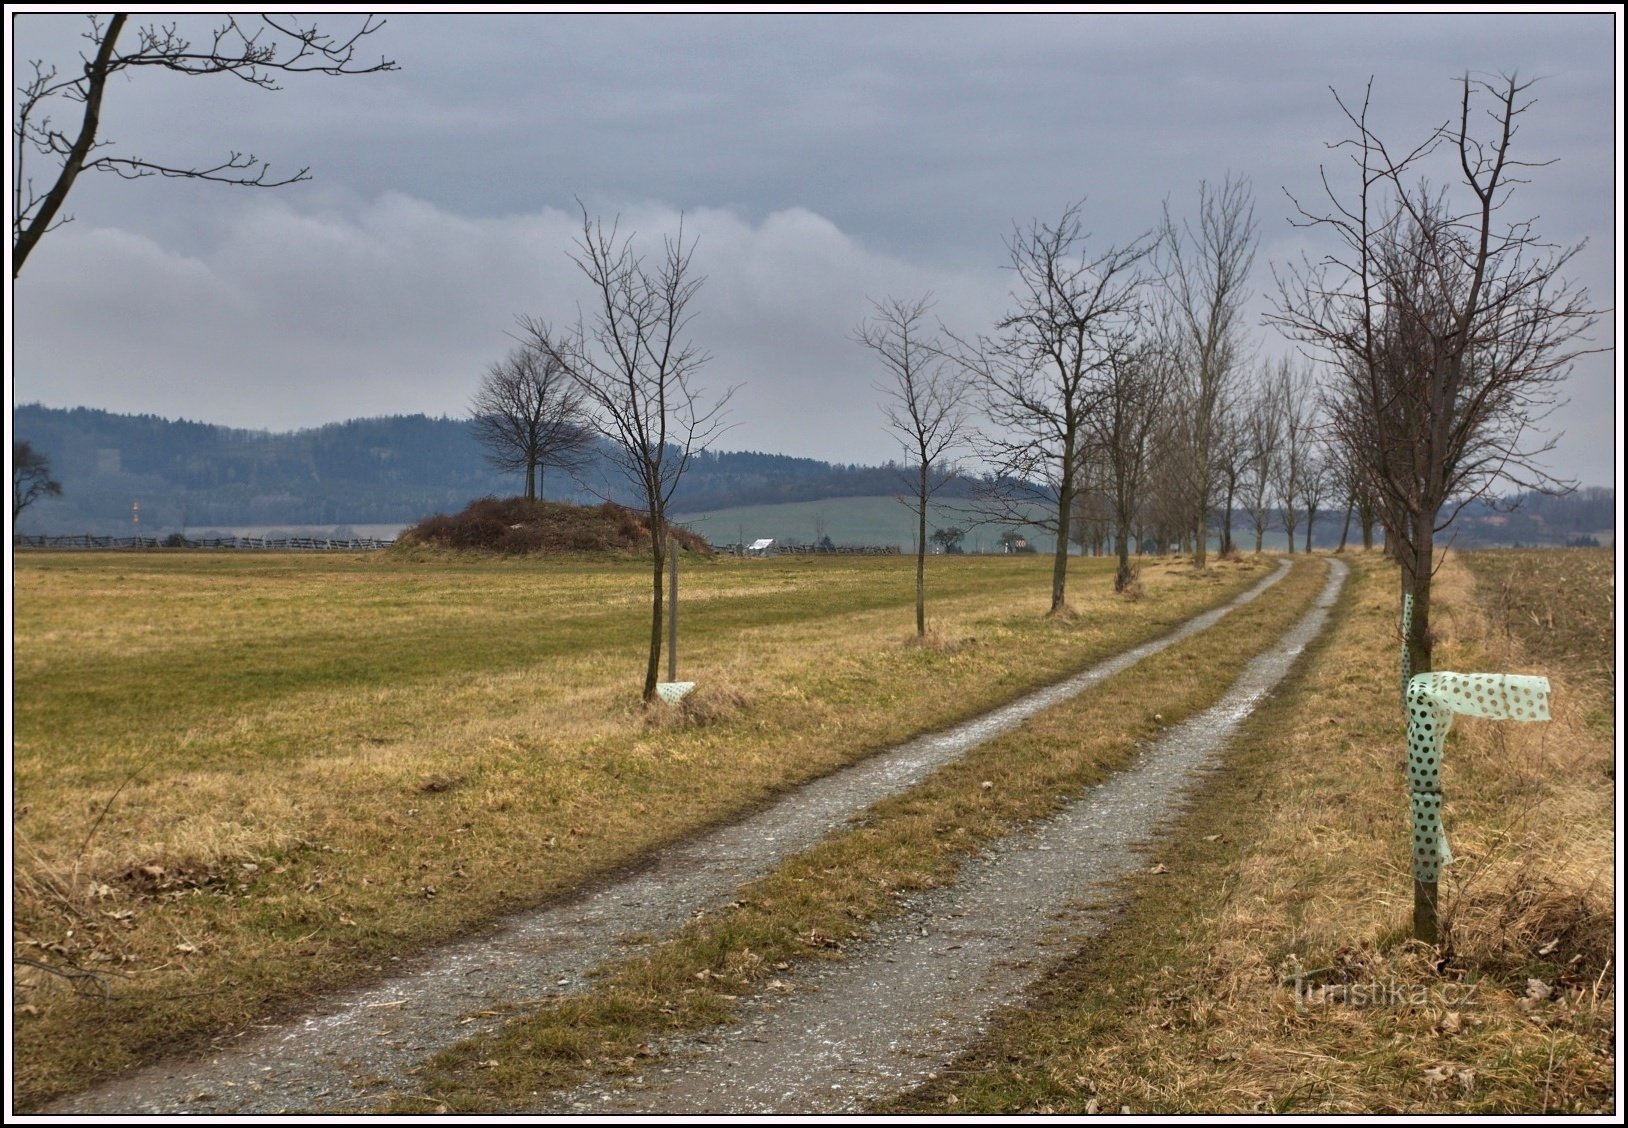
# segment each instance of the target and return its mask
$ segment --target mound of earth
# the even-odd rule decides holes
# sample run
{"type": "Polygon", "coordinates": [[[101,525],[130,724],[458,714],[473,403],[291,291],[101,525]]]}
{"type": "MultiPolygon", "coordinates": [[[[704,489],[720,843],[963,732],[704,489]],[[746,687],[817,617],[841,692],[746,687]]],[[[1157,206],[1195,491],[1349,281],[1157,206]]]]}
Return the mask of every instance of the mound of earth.
{"type": "MultiPolygon", "coordinates": [[[[649,523],[641,512],[609,502],[591,508],[556,502],[487,497],[473,501],[457,515],[435,514],[399,534],[397,544],[510,554],[609,552],[618,554],[648,552],[650,546],[649,523]]],[[[711,550],[702,537],[670,523],[669,532],[683,550],[710,554],[711,550]]]]}

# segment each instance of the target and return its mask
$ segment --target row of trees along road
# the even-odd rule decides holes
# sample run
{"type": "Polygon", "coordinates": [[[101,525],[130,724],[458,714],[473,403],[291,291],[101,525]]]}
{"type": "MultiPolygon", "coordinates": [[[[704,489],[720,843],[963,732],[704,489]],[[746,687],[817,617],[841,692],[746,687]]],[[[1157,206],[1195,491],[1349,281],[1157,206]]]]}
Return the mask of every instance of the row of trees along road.
{"type": "MultiPolygon", "coordinates": [[[[1349,156],[1354,185],[1342,193],[1325,169],[1326,208],[1296,206],[1299,223],[1333,235],[1335,251],[1280,273],[1274,323],[1322,360],[1329,375],[1329,423],[1350,476],[1376,499],[1380,520],[1400,562],[1402,593],[1413,605],[1405,638],[1404,677],[1432,670],[1431,585],[1437,562],[1435,544],[1462,506],[1504,478],[1538,490],[1561,487],[1538,461],[1554,444],[1530,428],[1551,407],[1596,315],[1583,291],[1565,280],[1562,272],[1583,244],[1560,247],[1540,241],[1530,219],[1507,217],[1515,189],[1540,162],[1522,159],[1513,146],[1532,85],[1511,75],[1488,81],[1463,77],[1457,112],[1411,147],[1393,150],[1369,125],[1370,86],[1359,106],[1337,98],[1351,131],[1333,147],[1349,156]],[[1428,177],[1438,154],[1449,181],[1434,185],[1428,177]]],[[[1415,882],[1415,935],[1433,943],[1438,933],[1436,883],[1415,882]]]]}

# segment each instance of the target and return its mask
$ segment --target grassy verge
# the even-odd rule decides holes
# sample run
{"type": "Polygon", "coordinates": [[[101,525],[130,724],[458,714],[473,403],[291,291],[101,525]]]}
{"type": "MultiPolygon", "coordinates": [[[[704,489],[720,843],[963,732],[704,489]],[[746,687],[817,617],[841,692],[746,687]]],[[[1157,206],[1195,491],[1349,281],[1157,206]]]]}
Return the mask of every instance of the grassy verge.
{"type": "Polygon", "coordinates": [[[1149,563],[1138,602],[1112,596],[1110,562],[1076,560],[1070,580],[1078,618],[1046,621],[1047,562],[1020,558],[933,558],[929,578],[930,645],[911,645],[912,562],[903,558],[693,562],[685,568],[681,675],[701,683],[682,714],[647,714],[636,705],[648,628],[646,566],[637,561],[471,561],[455,557],[227,557],[202,554],[23,554],[15,559],[14,718],[14,1079],[21,1108],[210,1036],[291,1012],[309,992],[380,975],[392,959],[565,891],[650,849],[914,733],[974,714],[1168,628],[1260,579],[1268,562],[1225,564],[1198,577],[1182,564],[1149,563]]]}
{"type": "Polygon", "coordinates": [[[1248,661],[1301,615],[1325,582],[1325,565],[1307,562],[1260,599],[1235,612],[1215,628],[1162,652],[944,767],[909,792],[872,806],[857,826],[789,859],[768,876],[743,886],[732,908],[694,922],[644,955],[607,965],[593,991],[551,1003],[436,1057],[421,1073],[421,1091],[395,1096],[392,1111],[424,1111],[427,1099],[442,1111],[497,1112],[524,1107],[542,1091],[571,1084],[593,1070],[620,1072],[634,1066],[653,1038],[726,1021],[739,993],[782,987],[802,960],[839,957],[845,944],[862,934],[868,922],[890,914],[906,894],[953,880],[962,863],[988,842],[1055,810],[1066,797],[1128,762],[1139,743],[1214,702],[1248,661]]]}
{"type": "MultiPolygon", "coordinates": [[[[1508,632],[1497,593],[1508,563],[1450,560],[1439,576],[1437,665],[1444,670],[1546,673],[1555,687],[1552,724],[1519,726],[1466,719],[1456,721],[1445,757],[1446,827],[1458,860],[1442,879],[1448,932],[1440,951],[1410,941],[1411,897],[1402,727],[1396,699],[1394,573],[1372,557],[1360,561],[1332,631],[1235,744],[1228,764],[1159,853],[1173,879],[1140,887],[1114,928],[1052,977],[1035,999],[938,1079],[885,1110],[896,1113],[1405,1114],[1609,1112],[1615,1103],[1611,744],[1592,719],[1610,687],[1608,666],[1558,661],[1574,644],[1593,657],[1602,619],[1610,617],[1610,571],[1583,567],[1565,581],[1584,585],[1578,598],[1551,602],[1556,630],[1508,632]]],[[[1556,553],[1532,562],[1544,583],[1581,558],[1556,553]]]]}

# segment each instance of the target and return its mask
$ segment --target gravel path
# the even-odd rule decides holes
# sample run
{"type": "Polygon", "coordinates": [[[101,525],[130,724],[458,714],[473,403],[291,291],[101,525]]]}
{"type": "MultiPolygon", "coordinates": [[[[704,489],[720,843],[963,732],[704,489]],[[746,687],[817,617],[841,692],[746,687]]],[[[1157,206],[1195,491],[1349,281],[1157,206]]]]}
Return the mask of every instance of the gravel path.
{"type": "Polygon", "coordinates": [[[696,912],[726,905],[739,885],[764,874],[786,857],[808,847],[871,804],[910,788],[937,768],[1038,713],[1209,627],[1280,580],[1288,572],[1288,562],[1232,602],[1195,617],[1175,631],[960,726],[921,737],[800,787],[751,817],[663,848],[632,873],[508,921],[498,930],[431,951],[379,986],[321,999],[304,1021],[240,1031],[197,1058],[143,1068],[46,1107],[47,1114],[226,1114],[365,1111],[384,1091],[409,1083],[410,1071],[427,1057],[500,1021],[495,1009],[585,989],[585,973],[625,949],[620,937],[668,935],[696,912]]]}
{"type": "Polygon", "coordinates": [[[741,1025],[674,1042],[640,1077],[588,1085],[534,1111],[558,1113],[708,1115],[849,1114],[925,1080],[978,1036],[996,1007],[1017,1001],[1045,967],[1102,928],[1112,908],[1083,904],[1107,884],[1138,873],[1158,882],[1138,844],[1178,811],[1193,782],[1322,628],[1347,572],[1337,560],[1316,604],[1271,651],[1253,660],[1217,705],[1167,732],[1129,768],[1090,790],[1056,817],[1024,833],[1005,838],[963,870],[956,883],[913,898],[905,912],[838,962],[802,978],[793,994],[757,996],[743,1013],[741,1025]]]}

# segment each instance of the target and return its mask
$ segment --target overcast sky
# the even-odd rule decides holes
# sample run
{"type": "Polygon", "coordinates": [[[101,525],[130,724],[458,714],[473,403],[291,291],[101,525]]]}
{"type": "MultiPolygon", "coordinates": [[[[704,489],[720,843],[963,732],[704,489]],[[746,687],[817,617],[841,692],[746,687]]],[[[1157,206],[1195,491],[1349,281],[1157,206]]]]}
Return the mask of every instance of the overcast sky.
{"type": "MultiPolygon", "coordinates": [[[[1516,146],[1521,157],[1558,162],[1533,171],[1508,208],[1557,245],[1589,240],[1569,271],[1601,309],[1615,306],[1620,25],[1608,9],[1572,14],[815,14],[785,15],[395,14],[361,49],[398,62],[399,72],[341,79],[295,75],[275,94],[234,81],[141,70],[110,83],[101,131],[116,153],[177,165],[214,164],[232,150],[251,151],[284,175],[309,164],[314,180],[274,191],[86,174],[66,206],[74,221],[42,239],[12,291],[13,403],[84,406],[278,430],[367,416],[420,412],[462,416],[484,367],[507,351],[516,314],[570,322],[587,293],[566,254],[580,225],[576,199],[657,250],[682,211],[706,283],[696,302],[695,337],[710,351],[709,386],[740,385],[722,446],[869,463],[895,456],[872,385],[883,375],[850,336],[874,298],[935,293],[941,318],[960,333],[989,332],[1008,305],[1004,237],[1081,199],[1093,248],[1128,241],[1156,224],[1164,200],[1178,218],[1196,209],[1200,181],[1249,177],[1260,234],[1251,322],[1263,360],[1290,348],[1259,321],[1273,290],[1270,267],[1318,248],[1289,223],[1289,194],[1318,207],[1320,163],[1343,191],[1352,180],[1325,144],[1345,135],[1331,88],[1357,99],[1372,75],[1372,118],[1388,143],[1408,147],[1456,111],[1458,75],[1514,73],[1540,79],[1516,146]]],[[[1580,361],[1552,425],[1566,432],[1550,462],[1556,473],[1603,485],[1615,478],[1618,361],[1613,350],[1580,361]]],[[[22,78],[35,57],[66,67],[82,47],[83,16],[13,15],[11,64],[22,78]]],[[[1614,346],[1616,314],[1601,319],[1594,343],[1614,346]]],[[[357,27],[361,14],[323,16],[324,30],[357,27]]],[[[211,20],[179,18],[199,38],[211,20]]]]}

